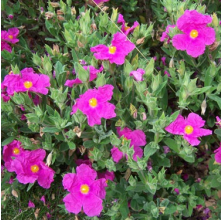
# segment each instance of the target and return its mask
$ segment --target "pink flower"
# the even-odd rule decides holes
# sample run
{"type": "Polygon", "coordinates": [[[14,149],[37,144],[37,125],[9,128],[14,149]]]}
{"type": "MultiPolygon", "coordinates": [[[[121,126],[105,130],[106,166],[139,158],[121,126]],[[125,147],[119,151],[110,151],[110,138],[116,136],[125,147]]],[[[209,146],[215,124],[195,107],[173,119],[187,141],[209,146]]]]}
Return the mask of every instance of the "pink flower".
{"type": "Polygon", "coordinates": [[[50,85],[50,80],[49,76],[42,74],[35,74],[34,70],[31,68],[26,68],[22,70],[21,71],[21,77],[18,83],[15,88],[15,91],[18,92],[23,92],[30,91],[43,94],[45,95],[48,93],[48,89],[45,87],[49,87],[50,85]]]}
{"type": "Polygon", "coordinates": [[[193,57],[197,57],[203,54],[205,50],[205,46],[213,44],[215,40],[215,32],[213,28],[209,27],[207,27],[207,24],[212,22],[212,17],[208,15],[205,15],[201,14],[195,10],[186,10],[184,14],[177,20],[177,28],[183,32],[182,34],[178,34],[173,37],[172,42],[173,46],[178,50],[182,50],[182,51],[186,50],[187,54],[193,57]]]}
{"type": "Polygon", "coordinates": [[[12,164],[13,158],[17,158],[16,157],[24,154],[25,150],[22,148],[21,144],[22,143],[16,140],[13,140],[12,142],[7,145],[4,146],[3,153],[3,161],[4,159],[6,169],[10,172],[13,172],[14,170],[11,164],[12,164]]]}
{"type": "MultiPolygon", "coordinates": [[[[118,127],[116,128],[117,132],[120,137],[123,136],[126,140],[130,140],[130,147],[133,147],[134,151],[133,159],[136,161],[137,161],[137,157],[141,158],[143,155],[143,150],[139,147],[146,145],[146,138],[145,133],[141,130],[136,130],[132,131],[132,130],[126,127],[121,131],[120,129],[122,128],[118,127]]],[[[115,162],[117,163],[121,160],[124,155],[118,148],[114,147],[111,150],[112,157],[115,162]]],[[[128,156],[126,155],[125,155],[126,157],[128,156]]]]}
{"type": "Polygon", "coordinates": [[[78,214],[81,210],[83,206],[84,213],[89,217],[98,216],[101,212],[103,208],[102,203],[102,199],[104,199],[106,194],[105,187],[107,186],[106,181],[104,178],[96,180],[97,175],[96,171],[92,169],[85,164],[81,164],[83,165],[78,166],[76,170],[76,174],[72,173],[66,174],[63,178],[63,187],[71,193],[65,196],[63,200],[65,204],[67,211],[76,214],[78,214]]]}
{"type": "Polygon", "coordinates": [[[171,42],[170,41],[170,37],[168,35],[170,31],[170,29],[174,28],[176,25],[169,25],[166,27],[166,31],[162,33],[162,35],[160,39],[161,43],[162,42],[166,39],[167,39],[167,43],[171,42]]]}
{"type": "Polygon", "coordinates": [[[183,138],[189,142],[192,146],[195,146],[199,144],[201,142],[196,138],[203,136],[211,135],[212,133],[212,131],[208,129],[206,129],[200,128],[204,126],[205,122],[200,116],[194,113],[190,113],[186,119],[184,119],[184,117],[180,115],[178,116],[174,122],[173,122],[168,126],[164,129],[168,132],[177,135],[183,135],[183,138]]]}
{"type": "Polygon", "coordinates": [[[1,31],[1,37],[3,40],[11,43],[14,44],[18,42],[19,42],[19,38],[18,40],[17,37],[19,34],[19,29],[17,28],[12,28],[8,29],[8,31],[1,31]]]}
{"type": "Polygon", "coordinates": [[[114,63],[120,65],[121,65],[125,62],[125,58],[135,47],[135,45],[128,40],[127,40],[126,35],[118,32],[119,33],[114,34],[114,36],[110,46],[109,47],[105,45],[100,44],[96,46],[91,48],[91,52],[96,52],[94,55],[96,59],[103,60],[108,60],[111,62],[109,63],[114,63]]]}
{"type": "Polygon", "coordinates": [[[164,66],[166,65],[166,63],[165,60],[166,62],[166,57],[162,57],[161,60],[164,66]]]}
{"type": "Polygon", "coordinates": [[[221,163],[221,144],[220,142],[220,147],[214,151],[215,153],[215,160],[217,163],[221,163]]]}
{"type": "Polygon", "coordinates": [[[95,3],[98,4],[105,2],[108,2],[110,0],[94,0],[95,3]]]}
{"type": "Polygon", "coordinates": [[[6,50],[11,53],[12,51],[12,50],[11,46],[7,43],[3,41],[1,41],[1,51],[6,50]]]}
{"type": "Polygon", "coordinates": [[[35,204],[30,200],[29,199],[28,206],[30,208],[35,208],[35,204]]]}
{"type": "Polygon", "coordinates": [[[170,73],[169,72],[165,70],[164,73],[166,75],[169,77],[171,77],[170,73]]]}
{"type": "MultiPolygon", "coordinates": [[[[97,75],[98,73],[103,71],[103,67],[102,65],[99,69],[95,69],[95,67],[91,66],[84,66],[82,67],[86,70],[88,70],[89,67],[89,74],[90,74],[89,78],[89,82],[92,81],[97,78],[97,75]]],[[[64,85],[69,87],[73,87],[74,84],[82,84],[82,81],[78,78],[74,79],[76,80],[67,80],[64,85]]]]}
{"type": "Polygon", "coordinates": [[[48,93],[48,89],[45,88],[50,86],[50,80],[49,76],[42,74],[35,74],[34,70],[31,68],[26,68],[22,70],[21,71],[21,76],[18,74],[14,74],[10,72],[9,75],[6,75],[3,82],[1,86],[2,90],[2,96],[4,100],[5,101],[7,101],[11,98],[9,97],[14,95],[14,92],[23,92],[30,91],[43,94],[45,95],[48,93]]]}
{"type": "Polygon", "coordinates": [[[138,26],[139,26],[139,24],[136,20],[134,23],[132,27],[127,26],[125,23],[125,21],[122,14],[119,14],[118,20],[117,23],[122,23],[122,27],[121,29],[123,33],[127,35],[132,32],[133,32],[134,29],[138,26]]]}
{"type": "Polygon", "coordinates": [[[25,153],[20,156],[16,157],[12,162],[11,166],[13,167],[13,171],[15,171],[16,172],[18,181],[24,184],[30,183],[34,183],[37,180],[40,186],[44,188],[50,188],[51,183],[55,180],[53,178],[55,172],[44,163],[43,160],[45,158],[46,154],[45,150],[41,149],[36,149],[38,150],[29,151],[25,151],[25,153]]]}
{"type": "Polygon", "coordinates": [[[177,195],[181,194],[180,193],[178,188],[176,188],[175,187],[174,192],[176,192],[177,195]]]}
{"type": "Polygon", "coordinates": [[[145,70],[140,68],[139,68],[135,71],[130,72],[130,76],[133,76],[136,81],[143,81],[143,74],[145,74],[145,70]]]}
{"type": "Polygon", "coordinates": [[[115,117],[116,117],[116,113],[114,112],[115,108],[116,107],[112,104],[108,102],[112,98],[114,86],[110,85],[107,84],[97,89],[90,89],[86,91],[83,95],[80,95],[80,98],[77,99],[75,105],[73,105],[71,114],[72,114],[76,113],[77,109],[81,110],[86,116],[87,114],[88,123],[90,126],[94,126],[96,124],[100,125],[101,123],[101,118],[109,119],[115,117]]]}
{"type": "Polygon", "coordinates": [[[216,121],[217,119],[216,125],[220,127],[221,129],[221,120],[217,115],[216,117],[216,121]]]}
{"type": "Polygon", "coordinates": [[[44,204],[45,206],[46,202],[44,194],[40,199],[40,202],[41,200],[44,204]]]}
{"type": "Polygon", "coordinates": [[[114,172],[111,172],[107,170],[108,171],[102,172],[98,172],[98,177],[99,179],[104,178],[106,179],[106,182],[109,180],[113,181],[115,177],[114,172]]]}

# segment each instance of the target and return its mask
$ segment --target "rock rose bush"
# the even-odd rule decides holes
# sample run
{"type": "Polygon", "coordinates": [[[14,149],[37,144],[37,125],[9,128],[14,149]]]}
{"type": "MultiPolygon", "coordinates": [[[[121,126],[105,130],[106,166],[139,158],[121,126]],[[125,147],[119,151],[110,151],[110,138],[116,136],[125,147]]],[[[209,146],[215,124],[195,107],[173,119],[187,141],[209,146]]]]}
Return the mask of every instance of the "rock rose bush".
{"type": "Polygon", "coordinates": [[[56,1],[20,1],[2,0],[1,52],[2,96],[2,219],[98,219],[113,220],[138,219],[147,220],[210,219],[219,220],[221,211],[221,33],[221,1],[166,0],[158,1],[83,0],[77,1],[66,0],[56,1]]]}

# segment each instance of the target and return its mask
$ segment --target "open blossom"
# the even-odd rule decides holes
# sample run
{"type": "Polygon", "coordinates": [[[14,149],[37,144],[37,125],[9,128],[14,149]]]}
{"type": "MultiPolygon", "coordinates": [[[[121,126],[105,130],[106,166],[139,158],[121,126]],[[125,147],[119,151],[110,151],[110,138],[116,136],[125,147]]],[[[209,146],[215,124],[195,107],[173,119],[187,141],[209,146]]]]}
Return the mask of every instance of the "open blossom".
{"type": "Polygon", "coordinates": [[[22,155],[17,157],[13,160],[11,165],[13,169],[13,171],[15,171],[17,175],[17,180],[22,183],[25,184],[29,183],[33,183],[37,180],[40,186],[44,188],[50,188],[51,183],[55,180],[53,178],[55,172],[44,163],[43,160],[45,158],[46,154],[45,150],[41,149],[36,149],[38,150],[29,151],[25,151],[22,155]]]}
{"type": "Polygon", "coordinates": [[[4,159],[6,169],[10,172],[13,172],[14,170],[11,164],[12,164],[13,158],[16,158],[18,156],[22,156],[24,153],[26,151],[22,148],[21,144],[22,143],[16,140],[13,140],[12,142],[7,145],[4,146],[3,153],[3,161],[4,159]]]}
{"type": "Polygon", "coordinates": [[[81,110],[87,117],[88,121],[89,126],[93,126],[96,124],[100,125],[101,123],[101,118],[109,119],[112,118],[116,117],[115,108],[114,104],[107,102],[111,100],[113,93],[114,86],[110,85],[107,84],[97,89],[91,89],[87,90],[84,94],[80,95],[80,98],[77,99],[75,105],[73,105],[71,114],[72,114],[76,113],[77,109],[81,110]]]}
{"type": "Polygon", "coordinates": [[[215,160],[216,162],[221,164],[221,144],[220,142],[220,147],[219,148],[215,150],[215,160]]]}
{"type": "Polygon", "coordinates": [[[169,43],[171,39],[170,38],[168,34],[169,34],[170,30],[176,26],[177,25],[168,25],[166,28],[165,32],[163,32],[161,37],[160,40],[162,42],[166,39],[167,39],[167,43],[169,43]]]}
{"type": "Polygon", "coordinates": [[[125,62],[125,58],[135,47],[135,45],[128,40],[124,34],[117,32],[119,33],[114,34],[113,39],[110,46],[109,47],[105,45],[100,44],[96,46],[91,48],[91,52],[95,52],[94,56],[95,56],[96,59],[103,60],[108,60],[111,62],[109,63],[114,63],[120,65],[121,65],[125,62]]]}
{"type": "Polygon", "coordinates": [[[130,72],[130,76],[133,76],[136,81],[143,81],[143,75],[145,74],[145,70],[140,68],[139,68],[135,71],[130,72]]]}
{"type": "MultiPolygon", "coordinates": [[[[136,130],[132,131],[132,130],[126,127],[125,127],[122,131],[120,127],[117,127],[117,132],[120,137],[123,136],[126,140],[130,140],[130,147],[133,147],[134,151],[133,159],[136,161],[137,161],[137,157],[141,158],[143,155],[143,150],[139,147],[146,145],[146,138],[145,133],[141,130],[136,130]]],[[[111,150],[111,152],[113,160],[117,163],[122,159],[124,155],[117,147],[113,147],[111,150]]],[[[125,155],[126,157],[128,156],[126,155],[125,155]]]]}
{"type": "Polygon", "coordinates": [[[11,28],[9,29],[7,30],[9,31],[1,31],[1,50],[6,50],[10,52],[10,54],[12,50],[10,45],[7,43],[10,43],[14,44],[20,41],[19,40],[17,37],[19,34],[19,29],[15,28],[11,28]]]}
{"type": "Polygon", "coordinates": [[[189,142],[192,146],[197,146],[200,142],[198,139],[198,137],[210,135],[212,134],[212,131],[208,129],[204,129],[200,127],[203,127],[205,125],[205,121],[198,115],[194,113],[190,113],[187,118],[182,117],[184,116],[179,115],[174,122],[173,122],[168,126],[164,129],[168,132],[177,135],[183,135],[183,138],[189,142]]]}
{"type": "Polygon", "coordinates": [[[106,194],[105,187],[107,186],[105,178],[103,178],[96,180],[97,175],[96,171],[91,168],[86,164],[82,164],[76,168],[76,174],[73,173],[65,174],[63,178],[63,184],[64,188],[70,192],[67,196],[65,196],[63,200],[65,204],[67,211],[72,213],[77,214],[83,209],[84,213],[89,217],[98,216],[101,212],[103,208],[102,203],[102,199],[104,199],[106,194]]]}
{"type": "Polygon", "coordinates": [[[212,27],[207,27],[207,23],[208,24],[212,22],[212,17],[208,15],[204,15],[200,13],[195,10],[186,10],[184,14],[177,20],[177,25],[178,29],[182,31],[184,33],[175,35],[172,39],[172,43],[174,47],[178,50],[182,50],[182,51],[186,50],[187,54],[193,57],[197,57],[203,54],[205,50],[206,45],[210,45],[214,43],[215,39],[215,31],[212,27]]]}
{"type": "Polygon", "coordinates": [[[132,27],[127,26],[127,24],[126,24],[122,14],[119,14],[118,20],[117,23],[122,23],[122,27],[121,29],[123,33],[127,35],[132,32],[133,32],[134,29],[138,26],[139,26],[139,24],[136,20],[134,23],[132,27]]]}
{"type": "MultiPolygon", "coordinates": [[[[89,69],[89,81],[92,81],[97,78],[97,75],[98,73],[103,71],[103,66],[102,66],[98,69],[94,68],[96,67],[90,66],[83,66],[84,69],[87,70],[89,69]]],[[[82,81],[78,78],[77,78],[73,80],[67,80],[64,85],[69,87],[73,87],[74,84],[82,84],[82,81]]]]}
{"type": "Polygon", "coordinates": [[[16,89],[16,92],[23,92],[30,91],[43,94],[45,95],[48,93],[48,89],[45,87],[49,87],[50,85],[50,80],[49,76],[42,74],[36,74],[32,68],[26,68],[22,70],[21,71],[21,78],[18,83],[15,89],[16,89]]]}
{"type": "Polygon", "coordinates": [[[10,72],[9,74],[5,76],[4,80],[1,85],[2,91],[2,96],[4,101],[7,101],[11,98],[9,97],[14,95],[14,92],[23,92],[30,91],[43,94],[45,95],[48,93],[48,89],[47,88],[45,88],[50,86],[50,80],[49,76],[42,74],[36,74],[32,68],[26,68],[22,70],[21,71],[21,75],[17,74],[14,74],[10,72]]]}

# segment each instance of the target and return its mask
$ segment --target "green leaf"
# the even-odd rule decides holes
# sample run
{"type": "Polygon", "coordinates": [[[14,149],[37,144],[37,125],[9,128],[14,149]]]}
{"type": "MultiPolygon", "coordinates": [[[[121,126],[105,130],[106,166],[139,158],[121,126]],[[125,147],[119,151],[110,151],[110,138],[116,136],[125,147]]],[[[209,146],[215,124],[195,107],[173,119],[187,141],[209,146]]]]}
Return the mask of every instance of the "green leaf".
{"type": "Polygon", "coordinates": [[[10,137],[9,137],[2,142],[1,145],[2,146],[4,146],[12,142],[16,137],[14,136],[10,137]]]}
{"type": "Polygon", "coordinates": [[[91,140],[87,140],[89,141],[85,141],[83,144],[84,147],[87,148],[91,148],[95,146],[96,144],[91,140]]]}
{"type": "Polygon", "coordinates": [[[173,141],[175,140],[168,138],[166,138],[163,140],[166,145],[171,149],[177,153],[179,153],[180,149],[176,142],[177,141],[173,141]]]}
{"type": "Polygon", "coordinates": [[[59,132],[60,130],[60,129],[53,127],[44,127],[42,131],[43,132],[44,132],[47,133],[45,132],[52,133],[59,132]]]}
{"type": "Polygon", "coordinates": [[[74,67],[76,71],[77,75],[78,73],[78,78],[83,82],[87,82],[89,79],[89,71],[85,70],[78,62],[75,62],[74,67]]]}
{"type": "Polygon", "coordinates": [[[221,98],[215,95],[210,94],[208,95],[207,96],[207,97],[217,102],[218,105],[221,110],[221,98]]]}

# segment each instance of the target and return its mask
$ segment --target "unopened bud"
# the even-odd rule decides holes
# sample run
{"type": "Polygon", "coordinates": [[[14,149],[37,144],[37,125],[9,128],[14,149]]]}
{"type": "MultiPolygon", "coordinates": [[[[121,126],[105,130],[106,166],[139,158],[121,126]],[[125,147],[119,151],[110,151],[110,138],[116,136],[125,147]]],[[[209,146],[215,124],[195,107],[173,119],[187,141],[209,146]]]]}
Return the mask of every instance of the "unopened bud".
{"type": "Polygon", "coordinates": [[[47,157],[46,161],[46,165],[49,167],[51,165],[52,157],[52,152],[54,151],[51,151],[49,155],[47,157]]]}
{"type": "Polygon", "coordinates": [[[207,107],[206,100],[207,99],[203,100],[203,101],[201,105],[201,115],[204,115],[207,107]]]}
{"type": "Polygon", "coordinates": [[[169,63],[169,68],[174,68],[174,62],[173,58],[172,58],[169,63]]]}
{"type": "Polygon", "coordinates": [[[11,20],[15,17],[11,14],[7,16],[9,17],[8,18],[11,20]]]}
{"type": "Polygon", "coordinates": [[[46,12],[45,15],[46,19],[51,19],[54,15],[54,13],[50,12],[46,12]]]}
{"type": "Polygon", "coordinates": [[[218,27],[219,25],[218,17],[217,17],[216,13],[213,13],[212,18],[213,18],[212,23],[215,27],[218,27]]]}
{"type": "Polygon", "coordinates": [[[71,9],[71,13],[72,15],[76,15],[76,11],[75,7],[72,7],[71,9]]]}
{"type": "Polygon", "coordinates": [[[147,114],[143,112],[141,113],[142,117],[142,120],[145,121],[147,117],[146,115],[147,114]]]}
{"type": "Polygon", "coordinates": [[[138,45],[144,43],[144,41],[145,37],[141,38],[136,41],[136,45],[137,43],[138,45]]]}
{"type": "Polygon", "coordinates": [[[57,2],[50,2],[51,6],[55,8],[58,7],[60,7],[60,4],[57,2]]]}
{"type": "Polygon", "coordinates": [[[56,14],[57,12],[57,15],[63,15],[65,13],[61,10],[57,10],[56,14]]]}
{"type": "Polygon", "coordinates": [[[59,46],[57,44],[53,44],[53,48],[52,53],[54,55],[58,54],[60,51],[59,50],[59,46]]]}
{"type": "Polygon", "coordinates": [[[220,43],[218,42],[216,40],[213,44],[208,47],[210,51],[212,51],[216,50],[220,43]]]}
{"type": "Polygon", "coordinates": [[[66,19],[62,16],[59,15],[57,16],[58,20],[63,21],[66,19]]]}
{"type": "Polygon", "coordinates": [[[83,48],[84,46],[84,44],[79,41],[77,41],[77,44],[79,48],[83,48]]]}
{"type": "Polygon", "coordinates": [[[92,23],[91,25],[91,29],[92,31],[96,31],[97,29],[97,27],[95,23],[92,23]]]}

